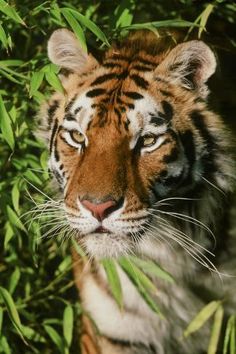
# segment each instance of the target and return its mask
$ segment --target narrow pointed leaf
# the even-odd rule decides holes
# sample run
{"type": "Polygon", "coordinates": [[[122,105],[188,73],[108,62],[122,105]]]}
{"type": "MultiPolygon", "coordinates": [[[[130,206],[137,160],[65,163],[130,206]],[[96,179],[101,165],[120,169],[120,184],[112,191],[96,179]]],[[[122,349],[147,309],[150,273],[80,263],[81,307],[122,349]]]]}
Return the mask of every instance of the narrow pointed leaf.
{"type": "Polygon", "coordinates": [[[184,337],[188,337],[191,334],[195,332],[201,328],[206,322],[214,313],[220,305],[222,303],[219,301],[213,301],[211,302],[205,306],[203,308],[196,316],[191,322],[188,326],[184,332],[184,337]]]}
{"type": "Polygon", "coordinates": [[[8,46],[8,40],[4,29],[0,23],[0,40],[2,43],[4,48],[7,48],[8,46]]]}
{"type": "Polygon", "coordinates": [[[228,319],[225,333],[224,342],[223,350],[223,354],[227,354],[228,352],[228,350],[227,350],[229,346],[231,330],[234,319],[234,316],[233,315],[228,319]]]}
{"type": "Polygon", "coordinates": [[[234,315],[232,322],[231,332],[230,337],[230,354],[235,354],[236,352],[236,348],[235,344],[236,340],[236,328],[235,321],[235,317],[234,315]]]}
{"type": "Polygon", "coordinates": [[[73,331],[73,324],[74,320],[73,309],[71,305],[67,305],[64,311],[63,316],[63,332],[66,343],[69,349],[72,341],[73,331]]]}
{"type": "Polygon", "coordinates": [[[52,326],[48,325],[44,325],[45,330],[58,349],[59,349],[60,353],[64,353],[64,344],[62,338],[52,326]]]}
{"type": "Polygon", "coordinates": [[[30,84],[30,88],[29,95],[31,98],[36,93],[42,82],[44,77],[44,73],[41,71],[37,71],[39,72],[34,72],[31,78],[30,84]]]}
{"type": "Polygon", "coordinates": [[[26,232],[26,230],[23,224],[13,209],[8,205],[7,208],[7,212],[9,219],[10,223],[15,226],[19,229],[25,232],[26,232]]]}
{"type": "Polygon", "coordinates": [[[3,0],[0,0],[0,12],[4,13],[6,16],[18,23],[25,25],[25,22],[23,20],[16,11],[14,7],[3,0]]]}
{"type": "Polygon", "coordinates": [[[46,72],[45,75],[47,81],[55,90],[63,93],[64,91],[63,87],[59,79],[55,73],[53,72],[46,72]]]}
{"type": "Polygon", "coordinates": [[[15,143],[13,131],[10,117],[6,109],[1,95],[0,96],[0,126],[3,136],[4,139],[8,144],[11,148],[13,151],[15,143]]]}
{"type": "Polygon", "coordinates": [[[110,259],[103,259],[102,262],[102,264],[106,273],[108,282],[112,293],[119,307],[122,308],[123,304],[123,298],[121,285],[120,280],[114,260],[110,259]]]}
{"type": "Polygon", "coordinates": [[[200,38],[203,31],[204,29],[205,31],[206,24],[208,19],[214,8],[214,5],[210,4],[208,4],[204,11],[202,13],[200,17],[200,27],[198,31],[198,38],[200,38]]]}
{"type": "Polygon", "coordinates": [[[214,321],[213,325],[210,339],[209,343],[208,350],[207,354],[216,354],[217,352],[218,344],[221,331],[222,324],[224,311],[222,306],[220,305],[216,311],[214,317],[214,321]]]}
{"type": "Polygon", "coordinates": [[[65,8],[64,8],[60,10],[62,14],[70,26],[78,39],[80,44],[83,49],[83,50],[87,52],[87,48],[86,41],[83,29],[82,28],[76,19],[73,15],[71,11],[71,9],[65,8]]]}
{"type": "Polygon", "coordinates": [[[9,282],[9,289],[8,289],[10,294],[12,295],[15,289],[19,282],[21,273],[20,274],[20,270],[17,266],[16,268],[12,274],[11,275],[9,282]]]}

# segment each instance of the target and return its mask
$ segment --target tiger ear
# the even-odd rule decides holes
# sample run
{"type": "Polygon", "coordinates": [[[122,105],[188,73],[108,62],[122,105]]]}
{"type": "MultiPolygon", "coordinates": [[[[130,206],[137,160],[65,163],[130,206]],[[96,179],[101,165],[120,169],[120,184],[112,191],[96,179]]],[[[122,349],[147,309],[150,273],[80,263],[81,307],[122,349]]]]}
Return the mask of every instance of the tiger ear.
{"type": "Polygon", "coordinates": [[[51,36],[48,42],[48,56],[51,61],[55,64],[70,71],[79,72],[83,71],[92,61],[96,62],[96,60],[85,52],[82,48],[78,40],[74,34],[70,31],[66,29],[59,29],[54,31],[51,36]]]}
{"type": "Polygon", "coordinates": [[[204,85],[211,75],[215,72],[216,66],[216,59],[212,51],[206,44],[201,41],[195,40],[179,44],[174,48],[170,51],[161,63],[156,70],[156,74],[163,74],[167,75],[172,78],[173,81],[180,84],[186,88],[190,90],[198,89],[204,96],[207,90],[205,85],[204,85]]]}

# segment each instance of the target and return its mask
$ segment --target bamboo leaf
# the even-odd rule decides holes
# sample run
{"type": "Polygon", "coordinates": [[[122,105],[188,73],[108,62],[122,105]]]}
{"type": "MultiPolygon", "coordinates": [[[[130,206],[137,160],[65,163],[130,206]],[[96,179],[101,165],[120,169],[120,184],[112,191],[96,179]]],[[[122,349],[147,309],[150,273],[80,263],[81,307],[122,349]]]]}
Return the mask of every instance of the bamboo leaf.
{"type": "Polygon", "coordinates": [[[206,24],[208,19],[214,8],[214,5],[210,4],[207,5],[207,6],[200,16],[200,27],[198,31],[198,38],[200,38],[203,31],[204,30],[206,29],[206,24]]]}
{"type": "Polygon", "coordinates": [[[11,193],[12,199],[12,203],[14,208],[16,212],[19,212],[19,203],[20,195],[18,181],[13,185],[13,187],[11,193]]]}
{"type": "Polygon", "coordinates": [[[64,353],[64,345],[63,341],[61,337],[53,327],[49,325],[44,325],[45,330],[51,339],[62,354],[64,353]]]}
{"type": "Polygon", "coordinates": [[[210,339],[209,343],[208,350],[207,354],[216,354],[221,330],[223,318],[224,311],[222,306],[220,305],[217,309],[214,316],[214,321],[213,325],[210,339]]]}
{"type": "Polygon", "coordinates": [[[0,339],[0,349],[2,349],[2,352],[5,354],[12,354],[12,352],[9,345],[6,337],[5,336],[1,336],[0,339]]]}
{"type": "Polygon", "coordinates": [[[9,293],[12,295],[13,294],[16,287],[19,282],[21,273],[20,274],[20,270],[17,266],[16,269],[14,271],[11,275],[9,282],[9,289],[8,287],[9,293]]]}
{"type": "Polygon", "coordinates": [[[195,23],[188,21],[181,20],[177,19],[172,19],[174,20],[169,20],[157,21],[149,22],[145,23],[133,24],[129,26],[124,26],[122,29],[122,30],[127,29],[131,30],[144,29],[152,29],[154,26],[154,28],[173,27],[193,27],[191,26],[199,27],[199,25],[195,23]]]}
{"type": "Polygon", "coordinates": [[[24,226],[19,218],[13,209],[8,205],[7,206],[7,212],[9,219],[10,223],[15,226],[19,229],[25,232],[27,232],[24,226]]]}
{"type": "Polygon", "coordinates": [[[132,256],[128,257],[140,268],[146,273],[158,277],[171,283],[173,283],[175,282],[173,278],[169,273],[165,271],[158,265],[152,261],[150,260],[144,260],[137,257],[132,256]]]}
{"type": "Polygon", "coordinates": [[[0,126],[3,136],[4,139],[8,144],[13,151],[14,149],[15,143],[13,131],[10,117],[5,107],[1,94],[0,95],[0,126]]]}
{"type": "Polygon", "coordinates": [[[31,78],[30,84],[30,88],[29,95],[31,98],[36,93],[42,82],[44,77],[44,73],[41,71],[37,71],[39,72],[34,72],[31,78]]]}
{"type": "Polygon", "coordinates": [[[231,330],[234,319],[234,317],[235,316],[231,315],[227,322],[226,330],[225,333],[223,349],[223,354],[227,354],[227,350],[229,345],[230,339],[231,330]]]}
{"type": "Polygon", "coordinates": [[[7,247],[7,246],[10,241],[14,235],[14,231],[9,221],[7,221],[6,224],[6,229],[4,241],[4,248],[6,251],[7,247]]]}
{"type": "Polygon", "coordinates": [[[4,48],[7,48],[8,46],[8,41],[7,36],[4,29],[0,23],[0,40],[2,43],[4,48]]]}
{"type": "Polygon", "coordinates": [[[0,0],[0,11],[6,15],[8,17],[16,22],[21,24],[25,26],[26,26],[25,22],[23,20],[16,11],[13,6],[11,6],[6,2],[4,0],[0,0]]]}
{"type": "Polygon", "coordinates": [[[24,342],[27,344],[23,336],[22,327],[19,315],[14,302],[10,294],[5,288],[1,287],[0,288],[0,294],[3,300],[10,318],[14,326],[18,332],[24,342]]]}
{"type": "Polygon", "coordinates": [[[205,323],[214,313],[221,304],[221,301],[213,301],[211,302],[205,306],[203,308],[195,317],[190,323],[184,332],[183,334],[185,338],[186,337],[200,329],[205,323]]]}
{"type": "Polygon", "coordinates": [[[4,308],[0,307],[0,338],[1,336],[2,330],[3,316],[3,309],[4,308]]]}
{"type": "Polygon", "coordinates": [[[109,47],[110,45],[105,35],[97,25],[89,19],[80,13],[72,9],[69,9],[63,8],[62,11],[65,9],[71,13],[80,23],[86,27],[93,33],[97,36],[98,40],[99,39],[109,47]]]}
{"type": "Polygon", "coordinates": [[[120,280],[114,260],[110,259],[103,259],[102,262],[102,264],[106,273],[108,282],[111,289],[111,291],[119,307],[122,308],[123,306],[123,298],[121,285],[120,280]]]}
{"type": "Polygon", "coordinates": [[[64,8],[60,10],[62,14],[70,26],[78,39],[81,46],[84,51],[87,52],[87,48],[86,41],[83,29],[82,28],[76,19],[71,12],[71,9],[65,8],[64,8]]]}
{"type": "Polygon", "coordinates": [[[73,330],[73,324],[74,320],[73,309],[71,305],[67,305],[64,311],[63,316],[63,332],[66,343],[68,348],[70,348],[72,342],[73,330]]]}
{"type": "Polygon", "coordinates": [[[235,344],[236,338],[235,339],[236,335],[235,317],[234,315],[232,322],[231,330],[230,339],[230,354],[235,354],[236,352],[236,348],[235,344]]]}
{"type": "Polygon", "coordinates": [[[52,72],[47,72],[45,73],[45,77],[47,81],[55,90],[63,93],[64,91],[63,87],[59,79],[55,73],[51,71],[52,72]]]}

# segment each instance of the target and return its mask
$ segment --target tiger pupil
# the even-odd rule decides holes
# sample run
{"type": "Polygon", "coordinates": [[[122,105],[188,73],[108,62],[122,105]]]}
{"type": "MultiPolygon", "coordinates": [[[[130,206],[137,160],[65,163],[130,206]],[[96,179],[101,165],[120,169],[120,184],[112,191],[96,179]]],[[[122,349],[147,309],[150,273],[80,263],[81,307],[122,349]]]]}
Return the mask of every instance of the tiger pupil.
{"type": "Polygon", "coordinates": [[[71,137],[75,142],[80,144],[84,143],[85,139],[82,133],[81,133],[77,131],[71,131],[70,133],[71,137]]]}

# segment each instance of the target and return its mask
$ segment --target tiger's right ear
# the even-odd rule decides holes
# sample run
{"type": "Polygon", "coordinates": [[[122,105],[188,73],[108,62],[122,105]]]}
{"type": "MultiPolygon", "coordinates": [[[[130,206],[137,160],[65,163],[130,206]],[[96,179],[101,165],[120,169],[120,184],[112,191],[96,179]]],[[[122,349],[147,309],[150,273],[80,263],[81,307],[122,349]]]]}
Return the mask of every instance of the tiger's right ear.
{"type": "Polygon", "coordinates": [[[54,31],[51,36],[48,42],[48,56],[51,61],[55,64],[61,67],[71,71],[77,72],[81,72],[88,66],[92,64],[96,63],[95,58],[87,54],[82,48],[78,40],[74,34],[70,31],[66,29],[59,29],[54,31]]]}

